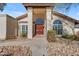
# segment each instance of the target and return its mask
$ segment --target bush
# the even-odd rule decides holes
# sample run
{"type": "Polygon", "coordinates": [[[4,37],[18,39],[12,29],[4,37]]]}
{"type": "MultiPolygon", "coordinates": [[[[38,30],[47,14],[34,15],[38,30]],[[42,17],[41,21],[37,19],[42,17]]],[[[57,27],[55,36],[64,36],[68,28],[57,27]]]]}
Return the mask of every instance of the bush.
{"type": "Polygon", "coordinates": [[[76,36],[75,34],[74,39],[74,40],[79,41],[79,36],[76,36]]]}
{"type": "Polygon", "coordinates": [[[48,30],[47,37],[48,42],[55,42],[56,40],[55,34],[56,36],[56,34],[54,30],[48,30]]]}
{"type": "Polygon", "coordinates": [[[75,40],[79,41],[79,37],[75,35],[63,35],[62,38],[70,39],[71,40],[75,40]]]}
{"type": "Polygon", "coordinates": [[[21,33],[21,37],[27,37],[27,33],[23,32],[21,33]]]}
{"type": "Polygon", "coordinates": [[[73,35],[62,35],[63,38],[69,39],[73,38],[73,35]]]}

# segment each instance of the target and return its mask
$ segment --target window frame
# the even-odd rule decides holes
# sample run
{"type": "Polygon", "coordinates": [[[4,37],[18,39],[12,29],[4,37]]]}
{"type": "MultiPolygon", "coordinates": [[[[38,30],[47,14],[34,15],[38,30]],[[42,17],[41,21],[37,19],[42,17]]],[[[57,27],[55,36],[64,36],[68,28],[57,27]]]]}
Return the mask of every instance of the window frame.
{"type": "Polygon", "coordinates": [[[58,35],[62,35],[63,33],[63,26],[61,20],[55,20],[53,23],[53,30],[56,30],[56,32],[58,35]]]}
{"type": "Polygon", "coordinates": [[[23,33],[23,32],[27,34],[28,30],[28,26],[24,24],[22,24],[21,27],[21,33],[23,33]],[[23,29],[23,27],[24,27],[24,28],[23,29]]]}

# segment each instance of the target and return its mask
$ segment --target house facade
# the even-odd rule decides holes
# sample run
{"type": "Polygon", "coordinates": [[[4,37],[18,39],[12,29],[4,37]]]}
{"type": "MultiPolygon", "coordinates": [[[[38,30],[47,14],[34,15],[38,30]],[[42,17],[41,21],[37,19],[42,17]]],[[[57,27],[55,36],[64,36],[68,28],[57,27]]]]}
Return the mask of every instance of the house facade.
{"type": "MultiPolygon", "coordinates": [[[[25,26],[25,27],[27,27],[28,30],[27,30],[27,36],[29,39],[33,38],[34,36],[36,36],[36,35],[43,35],[43,36],[47,36],[47,30],[49,30],[53,28],[50,26],[50,22],[52,18],[51,17],[52,16],[51,10],[52,11],[52,8],[51,8],[53,6],[53,4],[27,4],[27,3],[23,4],[28,9],[27,20],[26,21],[27,21],[27,26],[25,26]]],[[[21,21],[21,20],[17,21],[20,22],[19,25],[22,24],[20,21],[21,21]]],[[[21,28],[21,29],[19,29],[22,32],[21,29],[23,29],[21,28]]],[[[23,20],[23,19],[22,20],[23,20]]],[[[23,23],[24,24],[24,23],[23,23]]],[[[23,26],[24,27],[24,26],[23,26]]],[[[20,28],[20,27],[19,27],[20,28]]]]}
{"type": "Polygon", "coordinates": [[[27,38],[32,39],[33,37],[38,35],[38,36],[42,35],[46,37],[47,37],[47,34],[48,30],[53,30],[51,29],[56,30],[57,35],[63,35],[68,34],[66,35],[71,35],[75,34],[76,30],[75,32],[75,24],[79,24],[79,21],[76,20],[70,17],[58,12],[54,11],[52,11],[53,5],[54,4],[26,4],[28,3],[24,4],[24,6],[28,9],[28,13],[19,17],[17,17],[18,23],[18,29],[19,27],[18,31],[18,35],[21,36],[21,35],[26,33],[27,37],[27,38]]]}
{"type": "Polygon", "coordinates": [[[54,11],[52,11],[53,7],[53,4],[39,4],[41,3],[36,4],[32,3],[28,4],[29,3],[25,3],[23,4],[26,9],[27,9],[27,13],[25,13],[25,14],[18,17],[14,18],[10,16],[5,14],[6,15],[2,15],[1,13],[0,18],[0,39],[14,39],[20,37],[28,37],[26,38],[31,39],[36,36],[41,36],[41,35],[45,37],[47,37],[47,34],[48,30],[55,30],[57,35],[64,35],[68,34],[66,35],[71,35],[75,34],[79,32],[79,28],[75,26],[78,26],[79,22],[79,21],[72,18],[61,13],[54,11]]]}

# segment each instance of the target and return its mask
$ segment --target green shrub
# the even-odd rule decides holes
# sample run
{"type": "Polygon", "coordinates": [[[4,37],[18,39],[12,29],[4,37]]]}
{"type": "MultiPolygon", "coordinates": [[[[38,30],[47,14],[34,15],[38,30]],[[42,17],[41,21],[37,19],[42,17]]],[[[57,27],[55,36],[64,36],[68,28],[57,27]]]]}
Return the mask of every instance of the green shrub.
{"type": "Polygon", "coordinates": [[[48,30],[47,37],[48,42],[55,42],[56,40],[55,34],[56,36],[56,34],[54,30],[48,30]]]}
{"type": "Polygon", "coordinates": [[[74,41],[75,40],[79,41],[79,37],[75,35],[74,37],[74,41]]]}
{"type": "Polygon", "coordinates": [[[27,33],[23,32],[21,33],[21,37],[27,37],[27,33]]]}
{"type": "Polygon", "coordinates": [[[63,38],[69,39],[73,38],[73,35],[62,35],[63,38]]]}
{"type": "Polygon", "coordinates": [[[79,41],[79,37],[75,35],[63,35],[62,38],[73,40],[75,40],[79,41]]]}

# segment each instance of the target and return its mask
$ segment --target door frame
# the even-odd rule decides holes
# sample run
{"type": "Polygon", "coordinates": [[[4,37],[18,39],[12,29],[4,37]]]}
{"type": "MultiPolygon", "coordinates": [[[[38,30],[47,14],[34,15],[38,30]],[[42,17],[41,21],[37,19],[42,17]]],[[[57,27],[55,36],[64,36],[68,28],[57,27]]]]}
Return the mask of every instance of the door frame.
{"type": "Polygon", "coordinates": [[[35,36],[36,34],[37,36],[36,32],[37,28],[36,27],[38,25],[42,25],[43,27],[43,34],[38,34],[40,35],[44,35],[44,19],[38,18],[35,20],[35,36]]]}

